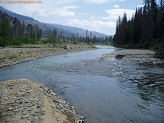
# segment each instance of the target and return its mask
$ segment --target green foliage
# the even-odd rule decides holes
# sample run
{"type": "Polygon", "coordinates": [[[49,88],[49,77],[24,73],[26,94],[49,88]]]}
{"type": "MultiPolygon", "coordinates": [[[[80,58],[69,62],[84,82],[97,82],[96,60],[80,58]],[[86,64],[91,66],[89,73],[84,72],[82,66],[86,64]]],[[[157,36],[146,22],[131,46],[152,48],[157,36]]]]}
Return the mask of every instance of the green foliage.
{"type": "Polygon", "coordinates": [[[1,22],[0,20],[0,45],[1,47],[15,45],[19,46],[20,45],[24,43],[27,43],[34,44],[39,40],[41,40],[42,34],[41,28],[40,30],[39,27],[35,25],[29,24],[27,26],[16,18],[11,17],[7,15],[4,13],[2,14],[0,14],[1,15],[0,18],[1,22]]]}
{"type": "Polygon", "coordinates": [[[0,60],[7,59],[13,59],[19,57],[15,54],[2,54],[4,55],[0,55],[0,60]]]}
{"type": "Polygon", "coordinates": [[[39,43],[51,45],[56,46],[61,46],[64,44],[65,46],[67,42],[69,42],[75,44],[79,42],[84,42],[90,44],[108,44],[113,41],[113,38],[110,36],[109,38],[108,36],[104,38],[100,37],[96,37],[91,31],[87,30],[86,33],[86,37],[82,37],[77,34],[79,33],[72,34],[72,36],[63,35],[63,32],[59,30],[54,28],[53,32],[51,29],[46,35],[44,34],[46,36],[46,40],[42,40],[43,34],[42,30],[37,25],[30,23],[26,25],[25,23],[16,18],[12,17],[9,16],[4,13],[0,13],[0,47],[16,45],[17,46],[19,46],[23,44],[39,44],[39,43]]]}
{"type": "Polygon", "coordinates": [[[18,39],[20,38],[16,38],[12,40],[11,45],[21,46],[20,45],[22,44],[22,40],[18,39]]]}
{"type": "Polygon", "coordinates": [[[1,37],[0,38],[0,46],[3,47],[6,45],[6,41],[1,37]]]}
{"type": "Polygon", "coordinates": [[[97,48],[95,45],[91,44],[90,43],[91,48],[97,48]]]}
{"type": "Polygon", "coordinates": [[[116,33],[114,37],[114,45],[119,47],[132,48],[139,48],[148,49],[146,48],[160,49],[160,47],[163,41],[164,37],[164,4],[163,0],[159,0],[161,1],[159,6],[158,7],[155,1],[156,0],[146,0],[144,6],[145,7],[137,8],[135,14],[131,19],[132,20],[127,20],[126,15],[127,14],[124,14],[122,20],[119,16],[117,23],[116,29],[116,33]]]}

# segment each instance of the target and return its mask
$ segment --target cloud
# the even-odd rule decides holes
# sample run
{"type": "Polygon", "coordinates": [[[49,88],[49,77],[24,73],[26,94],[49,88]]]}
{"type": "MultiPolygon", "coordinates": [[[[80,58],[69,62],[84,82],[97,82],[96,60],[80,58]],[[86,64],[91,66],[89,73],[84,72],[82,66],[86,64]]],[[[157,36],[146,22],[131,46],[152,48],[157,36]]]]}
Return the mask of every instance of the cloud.
{"type": "Polygon", "coordinates": [[[131,18],[132,16],[135,12],[134,10],[126,9],[108,9],[110,10],[106,10],[106,12],[108,15],[108,17],[105,17],[101,19],[110,20],[117,20],[120,15],[122,17],[125,12],[127,14],[127,18],[131,18]]]}
{"type": "Polygon", "coordinates": [[[124,0],[83,0],[85,3],[90,4],[101,4],[109,2],[113,2],[120,1],[126,1],[124,0]]]}
{"type": "Polygon", "coordinates": [[[68,6],[64,5],[72,2],[76,0],[50,0],[48,1],[43,1],[43,3],[41,4],[35,4],[31,5],[31,4],[22,5],[16,4],[17,5],[12,5],[12,8],[11,5],[6,6],[5,8],[6,8],[15,12],[19,14],[23,14],[24,15],[36,17],[37,16],[45,17],[52,16],[57,17],[55,16],[60,17],[72,17],[76,16],[76,14],[73,10],[78,8],[78,6],[70,6],[66,5],[68,6]]]}
{"type": "Polygon", "coordinates": [[[69,3],[71,3],[77,0],[48,0],[46,1],[42,0],[43,2],[43,4],[54,5],[63,5],[69,3]]]}
{"type": "Polygon", "coordinates": [[[115,8],[119,8],[121,6],[117,5],[112,6],[115,8]]]}
{"type": "Polygon", "coordinates": [[[73,19],[68,21],[70,25],[71,23],[72,25],[72,23],[79,26],[84,27],[89,27],[87,28],[91,27],[90,28],[105,27],[111,28],[115,27],[115,25],[116,23],[108,21],[95,20],[91,20],[83,19],[82,20],[78,19],[73,19]]]}
{"type": "Polygon", "coordinates": [[[52,15],[60,17],[72,17],[76,16],[75,12],[72,11],[72,9],[76,9],[79,7],[77,6],[67,6],[57,7],[56,5],[56,8],[52,8],[48,10],[49,11],[45,13],[48,15],[52,15]]]}
{"type": "Polygon", "coordinates": [[[131,18],[132,16],[135,12],[134,10],[126,9],[109,9],[105,11],[108,15],[109,16],[103,17],[98,17],[92,16],[88,19],[70,19],[68,22],[69,25],[71,26],[75,26],[85,29],[93,30],[106,34],[113,34],[115,32],[116,22],[116,21],[120,15],[122,17],[125,12],[127,14],[127,18],[131,18]]]}
{"type": "Polygon", "coordinates": [[[97,31],[102,33],[109,34],[109,28],[115,29],[116,25],[116,23],[111,21],[104,21],[96,19],[95,18],[94,16],[90,18],[93,18],[91,19],[81,19],[83,20],[79,19],[74,19],[68,20],[68,24],[71,26],[76,26],[81,28],[86,29],[97,31]]]}
{"type": "Polygon", "coordinates": [[[107,0],[82,0],[88,4],[101,4],[107,2],[107,0]]]}
{"type": "MultiPolygon", "coordinates": [[[[26,5],[6,5],[5,9],[6,8],[19,14],[20,14],[32,17],[37,20],[42,22],[51,23],[55,23],[65,25],[80,27],[80,28],[93,30],[101,32],[107,34],[111,34],[114,32],[116,24],[116,19],[118,19],[119,14],[121,17],[124,12],[126,12],[128,16],[130,12],[131,15],[131,11],[126,11],[126,9],[111,9],[104,11],[104,14],[106,11],[107,15],[106,17],[102,17],[103,15],[103,13],[101,15],[97,14],[93,16],[92,17],[93,14],[89,12],[87,13],[82,13],[81,9],[79,9],[78,8],[80,7],[83,8],[84,6],[82,5],[76,4],[80,2],[76,2],[79,0],[50,0],[46,1],[44,0],[42,1],[43,3],[42,4],[26,5]],[[78,9],[78,11],[77,13],[76,10],[77,9],[78,9]],[[97,16],[101,16],[101,17],[97,17],[97,16]],[[89,15],[89,19],[88,17],[89,15]]],[[[123,0],[81,0],[87,4],[102,4],[110,2],[114,2],[125,1],[123,0]]],[[[112,7],[119,8],[119,5],[115,5],[112,7]]]]}

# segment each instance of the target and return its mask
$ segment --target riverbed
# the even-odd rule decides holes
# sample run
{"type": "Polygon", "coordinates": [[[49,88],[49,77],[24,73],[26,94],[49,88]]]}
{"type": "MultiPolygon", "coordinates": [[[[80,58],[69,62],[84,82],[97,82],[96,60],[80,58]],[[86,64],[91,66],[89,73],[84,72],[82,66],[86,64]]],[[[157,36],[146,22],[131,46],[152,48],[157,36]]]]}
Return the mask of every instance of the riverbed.
{"type": "Polygon", "coordinates": [[[70,53],[56,56],[52,56],[35,60],[28,62],[15,65],[8,67],[0,68],[0,81],[6,81],[4,80],[23,78],[29,79],[43,84],[59,94],[67,101],[76,107],[77,113],[85,117],[85,123],[144,123],[163,123],[164,121],[164,66],[162,65],[146,64],[133,61],[125,61],[121,59],[117,59],[113,58],[105,59],[101,58],[104,54],[115,51],[120,49],[109,46],[98,46],[99,49],[74,53],[70,53]]]}

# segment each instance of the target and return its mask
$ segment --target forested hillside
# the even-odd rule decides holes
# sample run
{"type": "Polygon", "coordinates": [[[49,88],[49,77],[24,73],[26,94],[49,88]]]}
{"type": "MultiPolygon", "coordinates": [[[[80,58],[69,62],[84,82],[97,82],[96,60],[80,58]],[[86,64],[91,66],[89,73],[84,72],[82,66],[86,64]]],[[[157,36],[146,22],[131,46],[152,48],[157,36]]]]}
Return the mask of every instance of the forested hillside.
{"type": "Polygon", "coordinates": [[[112,36],[107,36],[104,34],[92,31],[80,29],[80,28],[64,26],[55,24],[48,24],[37,21],[32,18],[14,13],[2,7],[0,7],[0,47],[7,46],[15,45],[30,44],[47,43],[55,45],[58,44],[69,42],[74,42],[72,43],[81,42],[90,43],[107,44],[112,41],[112,36]]]}
{"type": "Polygon", "coordinates": [[[0,46],[16,45],[20,45],[24,43],[29,43],[34,44],[36,41],[41,40],[42,31],[41,30],[37,25],[30,24],[26,25],[24,24],[26,23],[22,22],[16,18],[12,17],[11,17],[0,11],[0,46]]]}
{"type": "Polygon", "coordinates": [[[71,41],[74,42],[79,41],[77,42],[96,43],[105,43],[112,42],[112,37],[104,34],[93,31],[81,29],[81,28],[65,26],[63,25],[55,24],[43,23],[33,19],[33,18],[23,15],[18,14],[8,10],[0,6],[0,46],[19,45],[26,43],[31,43],[29,44],[38,43],[50,43],[56,45],[56,43],[62,43],[71,41]]]}
{"type": "Polygon", "coordinates": [[[143,7],[137,8],[135,13],[129,21],[127,18],[127,16],[125,12],[122,18],[120,16],[118,19],[116,28],[116,32],[114,36],[114,45],[119,47],[134,48],[151,48],[157,50],[163,50],[164,46],[164,0],[160,0],[160,2],[158,5],[155,0],[145,0],[144,5],[143,7]]]}

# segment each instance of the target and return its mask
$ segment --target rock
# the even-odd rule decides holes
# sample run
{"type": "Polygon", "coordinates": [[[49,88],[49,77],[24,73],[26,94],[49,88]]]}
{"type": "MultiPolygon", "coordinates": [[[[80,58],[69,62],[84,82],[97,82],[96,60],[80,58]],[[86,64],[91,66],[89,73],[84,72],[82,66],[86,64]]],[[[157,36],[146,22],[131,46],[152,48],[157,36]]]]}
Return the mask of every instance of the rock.
{"type": "Polygon", "coordinates": [[[122,59],[125,55],[121,55],[119,54],[115,56],[117,60],[118,59],[122,59]]]}

